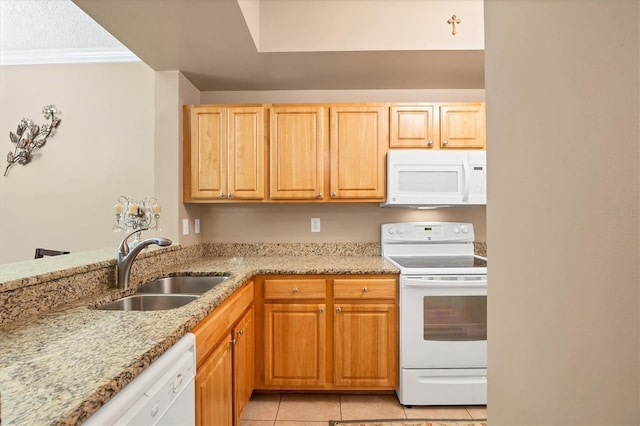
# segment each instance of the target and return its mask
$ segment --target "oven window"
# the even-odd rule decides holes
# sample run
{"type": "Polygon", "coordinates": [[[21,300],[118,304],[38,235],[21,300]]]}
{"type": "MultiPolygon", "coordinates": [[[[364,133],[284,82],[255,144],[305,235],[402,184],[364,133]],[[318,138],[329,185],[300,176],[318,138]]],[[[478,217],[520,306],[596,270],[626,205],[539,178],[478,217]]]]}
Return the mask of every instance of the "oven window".
{"type": "Polygon", "coordinates": [[[424,308],[424,340],[435,341],[474,341],[487,339],[487,313],[486,296],[427,296],[423,298],[424,308]]]}

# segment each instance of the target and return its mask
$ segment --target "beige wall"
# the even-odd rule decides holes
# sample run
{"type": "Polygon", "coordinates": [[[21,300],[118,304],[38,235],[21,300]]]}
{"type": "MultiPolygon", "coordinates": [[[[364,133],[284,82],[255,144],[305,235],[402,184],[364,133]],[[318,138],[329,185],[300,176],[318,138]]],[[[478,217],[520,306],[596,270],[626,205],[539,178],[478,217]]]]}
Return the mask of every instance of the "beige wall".
{"type": "Polygon", "coordinates": [[[154,71],[142,63],[121,63],[117,64],[93,64],[6,66],[0,67],[0,150],[4,172],[6,154],[15,148],[8,136],[23,117],[32,118],[38,125],[45,122],[41,112],[43,106],[52,103],[59,108],[62,122],[54,135],[27,166],[16,165],[11,168],[7,177],[0,176],[0,263],[31,259],[36,247],[82,251],[116,245],[123,235],[111,232],[114,203],[119,194],[127,194],[141,198],[153,194],[154,152],[154,71]]]}
{"type": "Polygon", "coordinates": [[[485,4],[486,32],[486,84],[488,155],[488,190],[487,229],[491,260],[489,264],[489,349],[488,416],[490,425],[640,425],[639,393],[639,263],[640,257],[639,134],[639,1],[633,0],[610,2],[603,1],[487,0],[485,4]]]}

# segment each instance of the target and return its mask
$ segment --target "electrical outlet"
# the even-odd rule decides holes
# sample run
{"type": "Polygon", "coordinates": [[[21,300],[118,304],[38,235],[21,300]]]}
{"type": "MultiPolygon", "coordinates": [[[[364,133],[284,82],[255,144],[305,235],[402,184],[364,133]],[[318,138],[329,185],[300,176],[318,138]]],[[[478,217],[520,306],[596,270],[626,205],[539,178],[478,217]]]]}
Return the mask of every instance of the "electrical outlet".
{"type": "Polygon", "coordinates": [[[198,218],[196,218],[194,222],[194,230],[195,234],[199,234],[200,232],[200,219],[198,218]]]}
{"type": "Polygon", "coordinates": [[[321,230],[321,225],[320,218],[311,218],[311,232],[320,232],[321,230]]]}
{"type": "Polygon", "coordinates": [[[183,235],[188,235],[189,233],[189,219],[183,219],[183,235]]]}

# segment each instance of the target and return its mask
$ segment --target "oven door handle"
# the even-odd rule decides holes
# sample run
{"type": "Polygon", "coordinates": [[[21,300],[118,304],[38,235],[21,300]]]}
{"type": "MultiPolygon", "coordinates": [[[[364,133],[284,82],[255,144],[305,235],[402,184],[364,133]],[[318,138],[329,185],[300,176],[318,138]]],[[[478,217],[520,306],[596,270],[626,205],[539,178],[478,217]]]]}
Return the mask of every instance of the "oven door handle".
{"type": "Polygon", "coordinates": [[[437,279],[426,279],[423,277],[405,277],[403,286],[414,287],[443,288],[482,288],[487,286],[487,279],[463,281],[457,281],[437,279]]]}

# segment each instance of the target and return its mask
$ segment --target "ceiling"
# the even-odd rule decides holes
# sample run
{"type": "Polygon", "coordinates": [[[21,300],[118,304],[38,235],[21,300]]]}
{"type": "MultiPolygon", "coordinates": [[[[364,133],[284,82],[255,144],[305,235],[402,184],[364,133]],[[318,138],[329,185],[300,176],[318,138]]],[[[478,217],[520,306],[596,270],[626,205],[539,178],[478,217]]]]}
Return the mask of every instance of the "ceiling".
{"type": "MultiPolygon", "coordinates": [[[[359,35],[361,40],[370,44],[363,48],[351,47],[347,50],[320,47],[305,49],[305,38],[294,35],[288,38],[298,47],[281,49],[271,47],[260,52],[260,33],[267,34],[268,22],[250,28],[251,20],[241,5],[262,6],[261,17],[266,16],[269,9],[279,5],[285,11],[311,5],[311,0],[71,0],[139,58],[156,71],[179,70],[201,91],[271,90],[392,89],[484,89],[484,51],[480,49],[436,49],[412,45],[406,49],[383,43],[394,38],[383,33],[387,25],[376,23],[372,16],[352,10],[350,15],[331,16],[321,35],[328,40],[359,35]],[[348,33],[340,33],[340,18],[348,33]],[[364,28],[365,21],[375,26],[373,30],[364,28]],[[358,15],[365,17],[359,22],[358,15]]],[[[403,1],[410,7],[439,2],[435,0],[315,0],[326,9],[331,1],[334,7],[360,7],[366,4],[386,7],[385,15],[394,15],[403,1]]],[[[303,26],[311,27],[321,15],[316,11],[303,26]]],[[[271,25],[273,32],[285,27],[286,22],[281,21],[271,25]]],[[[437,16],[444,31],[450,31],[444,20],[437,16]]],[[[456,0],[457,3],[473,2],[477,4],[479,0],[456,0]]],[[[413,19],[411,10],[405,12],[405,19],[413,19]]],[[[73,33],[73,27],[65,27],[66,32],[73,33]]],[[[469,25],[470,18],[465,18],[465,24],[469,25]]]]}

